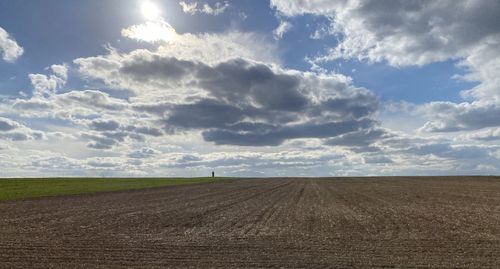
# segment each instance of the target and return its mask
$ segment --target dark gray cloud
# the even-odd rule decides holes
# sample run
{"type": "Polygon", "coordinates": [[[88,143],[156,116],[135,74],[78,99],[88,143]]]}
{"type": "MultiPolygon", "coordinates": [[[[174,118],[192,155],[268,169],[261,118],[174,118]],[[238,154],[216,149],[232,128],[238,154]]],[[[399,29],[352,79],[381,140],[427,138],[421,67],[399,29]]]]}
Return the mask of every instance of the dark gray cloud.
{"type": "Polygon", "coordinates": [[[287,0],[272,0],[270,4],[283,14],[291,16],[307,13],[325,16],[331,19],[337,32],[331,31],[342,37],[337,47],[332,48],[327,58],[332,59],[341,57],[352,58],[363,58],[375,61],[385,60],[394,65],[420,65],[443,60],[460,57],[466,54],[468,50],[482,42],[486,38],[493,37],[500,33],[500,20],[498,16],[500,5],[498,1],[482,1],[450,0],[434,1],[430,0],[414,1],[397,0],[385,1],[371,0],[359,1],[351,0],[299,1],[292,3],[287,0]]]}
{"type": "Polygon", "coordinates": [[[382,153],[385,151],[381,148],[376,146],[352,146],[348,149],[352,152],[357,153],[382,153]]]}
{"type": "Polygon", "coordinates": [[[266,109],[274,110],[295,111],[300,110],[306,106],[309,101],[305,95],[299,91],[301,84],[301,77],[292,75],[275,73],[268,65],[252,63],[242,59],[234,59],[217,65],[212,68],[205,66],[199,70],[196,76],[200,87],[211,92],[213,96],[230,103],[239,103],[247,101],[252,101],[266,109]]]}
{"type": "Polygon", "coordinates": [[[117,130],[120,126],[119,122],[118,122],[114,120],[93,120],[89,125],[89,126],[92,130],[101,131],[112,131],[117,130]]]}
{"type": "Polygon", "coordinates": [[[45,135],[42,131],[33,130],[15,121],[11,120],[7,118],[0,117],[0,139],[7,139],[13,141],[37,140],[45,139],[45,135]]]}
{"type": "Polygon", "coordinates": [[[367,130],[363,130],[355,132],[348,133],[328,140],[324,143],[328,145],[343,146],[368,146],[375,142],[385,138],[393,136],[385,130],[381,129],[369,129],[367,130]]]}
{"type": "Polygon", "coordinates": [[[14,141],[36,140],[40,140],[45,138],[45,134],[43,132],[30,130],[31,129],[20,129],[22,130],[9,132],[4,133],[0,133],[0,138],[6,139],[14,141]]]}
{"type": "Polygon", "coordinates": [[[364,157],[364,159],[365,163],[370,164],[390,164],[394,162],[389,158],[385,156],[366,156],[368,157],[364,157]]]}
{"type": "Polygon", "coordinates": [[[82,133],[81,136],[83,139],[92,141],[87,144],[88,148],[99,149],[111,149],[114,147],[124,143],[127,138],[137,141],[143,142],[147,140],[145,136],[153,136],[157,137],[163,135],[163,132],[157,128],[146,126],[134,126],[130,125],[126,127],[121,126],[117,121],[111,120],[96,120],[90,123],[90,127],[95,132],[89,133],[82,133]]]}
{"type": "Polygon", "coordinates": [[[86,145],[90,148],[97,149],[110,149],[124,141],[127,136],[127,134],[126,133],[116,132],[103,132],[105,133],[97,134],[84,134],[83,133],[82,138],[92,140],[86,145]]]}
{"type": "Polygon", "coordinates": [[[81,135],[82,138],[88,140],[92,140],[86,145],[90,148],[97,149],[111,149],[111,148],[119,143],[119,141],[113,138],[103,136],[103,135],[85,133],[81,135]]]}
{"type": "MultiPolygon", "coordinates": [[[[219,100],[233,104],[246,103],[250,101],[255,103],[259,106],[272,110],[295,111],[305,107],[310,100],[300,92],[301,80],[299,76],[277,73],[265,64],[255,63],[241,59],[235,59],[212,66],[199,62],[180,60],[173,57],[161,57],[155,55],[150,58],[128,62],[119,71],[137,82],[143,82],[158,83],[168,85],[185,85],[189,87],[198,87],[209,92],[219,100]]],[[[153,112],[159,107],[151,107],[153,112]]]]}
{"type": "Polygon", "coordinates": [[[500,140],[500,135],[491,135],[487,136],[477,137],[473,138],[476,140],[485,141],[496,141],[500,140]]]}
{"type": "Polygon", "coordinates": [[[457,160],[458,159],[478,159],[488,157],[490,150],[486,148],[479,146],[453,146],[449,143],[432,143],[428,144],[412,146],[401,152],[417,155],[434,155],[439,157],[457,160]]]}
{"type": "Polygon", "coordinates": [[[368,92],[363,92],[353,92],[351,96],[345,97],[335,98],[331,98],[322,103],[321,105],[316,108],[321,110],[320,112],[336,113],[344,117],[349,116],[353,118],[359,118],[371,115],[373,113],[377,110],[378,106],[378,101],[376,97],[372,94],[368,92]]]}
{"type": "Polygon", "coordinates": [[[156,81],[157,83],[183,85],[199,88],[210,95],[205,98],[195,98],[189,103],[134,106],[135,110],[166,116],[164,129],[170,132],[172,129],[183,130],[197,129],[202,131],[203,139],[218,144],[242,145],[251,146],[278,145],[289,139],[304,138],[325,138],[334,137],[345,133],[373,127],[377,123],[369,118],[378,108],[378,100],[370,91],[357,88],[331,78],[325,78],[309,74],[279,70],[267,65],[242,59],[235,59],[219,63],[213,66],[198,62],[181,61],[171,57],[156,57],[127,62],[126,69],[120,70],[136,81],[156,81]]]}
{"type": "Polygon", "coordinates": [[[18,123],[8,119],[0,117],[0,131],[9,131],[15,129],[19,127],[19,125],[18,123]]]}
{"type": "Polygon", "coordinates": [[[146,103],[132,104],[130,107],[136,111],[141,112],[146,112],[152,114],[163,116],[165,112],[169,111],[173,106],[173,104],[164,102],[159,102],[155,103],[146,103]]]}
{"type": "Polygon", "coordinates": [[[195,163],[199,164],[199,163],[204,160],[198,156],[193,155],[189,154],[185,154],[187,155],[184,155],[180,158],[177,161],[177,165],[178,165],[182,166],[187,164],[191,164],[191,165],[195,163]]]}
{"type": "Polygon", "coordinates": [[[119,131],[106,131],[104,132],[82,133],[81,136],[83,139],[92,141],[87,144],[88,148],[99,149],[110,149],[114,147],[123,143],[127,137],[137,140],[141,141],[144,139],[141,136],[137,137],[127,132],[119,131]]]}
{"type": "Polygon", "coordinates": [[[475,104],[457,104],[446,102],[435,102],[430,104],[425,108],[429,114],[436,115],[433,120],[425,124],[423,130],[430,132],[450,132],[468,130],[473,130],[490,127],[500,126],[500,105],[494,104],[481,105],[475,104]]]}
{"type": "MultiPolygon", "coordinates": [[[[345,111],[344,120],[335,121],[317,114],[312,107],[311,110],[317,118],[308,122],[299,124],[285,124],[275,123],[273,119],[267,119],[265,113],[254,107],[236,107],[213,100],[205,99],[193,104],[175,106],[166,122],[167,125],[188,129],[210,129],[202,132],[203,138],[208,141],[218,144],[225,144],[251,146],[278,145],[289,139],[306,138],[325,138],[334,137],[346,133],[371,128],[378,123],[368,118],[362,119],[369,113],[361,113],[345,111]],[[257,119],[265,122],[244,121],[245,119],[257,119]]],[[[335,108],[330,109],[336,113],[340,113],[343,109],[335,108]]],[[[365,144],[363,137],[359,136],[358,143],[365,144]]],[[[329,112],[330,103],[325,108],[324,112],[329,112]]],[[[362,110],[364,111],[375,110],[371,107],[362,110]]],[[[377,103],[373,101],[370,105],[377,103]]],[[[349,107],[344,104],[344,108],[349,107]]]]}
{"type": "Polygon", "coordinates": [[[159,152],[153,149],[149,148],[141,148],[141,149],[134,151],[128,154],[127,156],[131,158],[138,159],[149,158],[159,153],[159,152]]]}
{"type": "Polygon", "coordinates": [[[174,57],[161,57],[157,55],[153,55],[150,59],[136,59],[136,61],[125,63],[120,70],[123,74],[132,76],[133,79],[142,82],[146,82],[154,80],[166,81],[173,80],[179,80],[188,75],[193,70],[200,67],[195,62],[180,60],[174,57]]]}
{"type": "Polygon", "coordinates": [[[323,165],[329,161],[342,159],[344,155],[328,154],[315,155],[299,154],[295,154],[288,152],[280,154],[273,153],[271,154],[241,154],[213,156],[202,156],[190,154],[185,154],[170,162],[166,163],[162,163],[162,167],[169,168],[185,168],[200,167],[206,169],[218,168],[221,169],[227,168],[234,173],[235,169],[248,169],[254,172],[259,172],[259,170],[275,169],[279,168],[288,170],[296,168],[309,168],[316,165],[323,165]]]}
{"type": "Polygon", "coordinates": [[[258,128],[254,129],[250,132],[239,132],[231,130],[214,130],[202,132],[203,138],[207,141],[215,142],[217,144],[224,144],[248,146],[263,146],[272,145],[274,146],[282,144],[285,140],[301,138],[325,138],[334,137],[346,133],[373,127],[377,122],[367,119],[357,121],[355,120],[340,122],[312,123],[298,124],[288,126],[276,127],[267,129],[258,128]]]}
{"type": "Polygon", "coordinates": [[[362,59],[374,62],[385,62],[394,66],[403,66],[422,65],[449,60],[458,61],[460,66],[466,70],[466,74],[458,77],[479,83],[474,88],[461,92],[461,96],[469,98],[472,102],[457,104],[440,102],[431,104],[433,111],[429,116],[430,122],[422,129],[431,132],[446,132],[476,130],[486,127],[500,126],[500,100],[500,78],[499,74],[500,66],[500,2],[492,0],[479,1],[457,0],[443,0],[439,1],[425,0],[417,1],[395,0],[386,1],[372,0],[357,1],[353,0],[327,0],[305,1],[271,0],[271,5],[284,16],[294,16],[308,13],[327,17],[331,22],[331,34],[336,34],[340,41],[323,55],[311,61],[320,66],[325,62],[341,58],[362,59]]]}
{"type": "Polygon", "coordinates": [[[9,138],[13,141],[24,141],[29,139],[29,136],[27,134],[18,132],[9,133],[9,134],[5,136],[9,138]]]}
{"type": "Polygon", "coordinates": [[[143,104],[134,106],[134,110],[156,114],[164,117],[164,129],[169,132],[173,130],[202,130],[203,139],[218,144],[244,145],[249,146],[278,145],[289,139],[306,138],[329,138],[375,126],[376,122],[369,119],[378,107],[378,100],[372,93],[366,90],[354,87],[333,77],[325,77],[293,71],[284,71],[268,65],[243,59],[233,59],[213,65],[154,55],[146,58],[128,60],[120,71],[136,82],[152,82],[164,85],[177,85],[184,87],[198,88],[207,93],[207,97],[193,97],[189,103],[151,105],[143,104]]]}
{"type": "MultiPolygon", "coordinates": [[[[145,115],[158,117],[163,133],[191,131],[201,131],[204,140],[220,144],[245,145],[249,146],[280,145],[286,140],[302,138],[331,138],[350,132],[373,128],[377,123],[372,119],[378,107],[378,98],[368,90],[352,86],[349,78],[339,75],[326,75],[283,69],[276,65],[263,63],[241,58],[236,58],[210,63],[176,58],[146,51],[141,51],[128,54],[97,57],[75,61],[87,75],[91,75],[114,87],[122,87],[143,95],[140,103],[128,105],[132,110],[145,115]],[[106,71],[98,72],[103,64],[108,66],[106,71]],[[144,85],[144,89],[150,90],[137,91],[138,85],[144,85]],[[157,96],[167,96],[159,101],[157,96]]],[[[155,121],[149,125],[158,126],[155,121]]]]}
{"type": "Polygon", "coordinates": [[[162,136],[164,133],[159,129],[154,127],[146,126],[136,126],[130,125],[125,128],[125,130],[140,135],[156,136],[154,137],[162,136]]]}
{"type": "Polygon", "coordinates": [[[85,90],[83,91],[73,91],[66,93],[57,95],[56,102],[64,106],[71,106],[73,105],[110,110],[124,110],[128,105],[122,100],[117,99],[112,97],[108,94],[104,92],[97,90],[85,90]]]}
{"type": "Polygon", "coordinates": [[[228,125],[233,124],[243,119],[245,113],[239,108],[209,99],[205,99],[193,104],[184,104],[175,106],[172,111],[166,122],[177,127],[188,128],[223,128],[228,125]]]}

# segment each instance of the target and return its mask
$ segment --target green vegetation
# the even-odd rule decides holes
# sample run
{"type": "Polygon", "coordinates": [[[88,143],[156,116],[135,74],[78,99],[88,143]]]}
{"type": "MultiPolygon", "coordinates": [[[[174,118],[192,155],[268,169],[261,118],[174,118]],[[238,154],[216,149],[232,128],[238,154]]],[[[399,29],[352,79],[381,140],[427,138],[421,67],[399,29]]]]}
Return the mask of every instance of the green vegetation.
{"type": "Polygon", "coordinates": [[[0,179],[0,201],[7,200],[13,200],[40,197],[83,194],[110,191],[137,189],[165,186],[188,184],[217,181],[222,179],[202,178],[52,178],[48,179],[0,179]]]}

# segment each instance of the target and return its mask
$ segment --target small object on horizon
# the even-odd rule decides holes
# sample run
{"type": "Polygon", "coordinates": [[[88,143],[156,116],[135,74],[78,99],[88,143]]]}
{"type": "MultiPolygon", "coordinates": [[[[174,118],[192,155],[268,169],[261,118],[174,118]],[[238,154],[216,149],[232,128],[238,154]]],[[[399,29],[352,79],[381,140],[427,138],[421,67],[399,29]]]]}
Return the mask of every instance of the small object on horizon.
{"type": "Polygon", "coordinates": [[[215,176],[215,174],[213,170],[212,172],[212,178],[216,177],[215,176]]]}

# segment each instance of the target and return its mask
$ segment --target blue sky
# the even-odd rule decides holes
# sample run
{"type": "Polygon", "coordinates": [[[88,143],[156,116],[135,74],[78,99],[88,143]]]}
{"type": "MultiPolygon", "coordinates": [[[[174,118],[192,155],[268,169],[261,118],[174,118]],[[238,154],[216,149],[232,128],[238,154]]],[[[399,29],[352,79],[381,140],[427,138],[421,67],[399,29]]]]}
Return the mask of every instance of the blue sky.
{"type": "Polygon", "coordinates": [[[466,1],[416,2],[395,1],[391,4],[374,1],[249,1],[100,0],[78,1],[47,0],[43,1],[0,1],[0,155],[4,169],[0,176],[119,175],[186,175],[203,175],[214,169],[228,175],[254,176],[297,175],[452,174],[498,174],[500,128],[500,91],[496,72],[500,67],[500,24],[495,12],[500,10],[500,4],[488,0],[471,4],[466,1]]]}
{"type": "MultiPolygon", "coordinates": [[[[113,46],[127,51],[145,45],[123,39],[120,33],[122,29],[134,24],[141,23],[144,19],[137,8],[141,1],[131,0],[127,1],[79,1],[75,2],[61,1],[19,1],[2,3],[0,14],[0,25],[4,26],[27,51],[14,66],[3,63],[1,66],[2,92],[14,95],[21,90],[29,90],[30,82],[26,74],[42,72],[46,67],[55,63],[70,62],[76,58],[106,53],[104,45],[109,43],[113,46]]],[[[453,75],[463,73],[453,60],[446,61],[420,67],[400,68],[388,66],[387,64],[353,60],[338,60],[326,64],[325,68],[352,77],[357,85],[369,88],[387,100],[402,100],[419,103],[435,100],[459,100],[459,91],[470,88],[472,84],[451,79],[453,75]]],[[[218,17],[204,14],[196,16],[187,15],[182,12],[182,7],[174,1],[157,1],[158,7],[162,9],[163,16],[180,33],[224,32],[229,27],[236,27],[244,31],[258,32],[264,35],[272,35],[272,31],[279,25],[280,20],[266,1],[234,1],[229,9],[218,17]],[[247,16],[244,21],[241,16],[247,16]]],[[[328,18],[306,14],[288,20],[295,26],[278,41],[284,67],[307,71],[311,66],[303,59],[326,53],[326,49],[337,45],[337,37],[331,35],[320,40],[310,39],[319,26],[328,25],[328,18]]]]}

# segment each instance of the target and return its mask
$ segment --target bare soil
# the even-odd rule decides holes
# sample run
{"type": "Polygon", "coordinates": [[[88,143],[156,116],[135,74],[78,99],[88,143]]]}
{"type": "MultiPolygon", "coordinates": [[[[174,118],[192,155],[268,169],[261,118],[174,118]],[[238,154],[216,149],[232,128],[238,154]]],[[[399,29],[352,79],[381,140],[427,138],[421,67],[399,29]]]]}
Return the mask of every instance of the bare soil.
{"type": "Polygon", "coordinates": [[[270,179],[250,179],[79,196],[46,198],[0,203],[0,268],[53,267],[57,268],[174,267],[206,268],[211,267],[305,268],[388,267],[500,268],[500,178],[488,177],[402,177],[396,178],[270,179]]]}

